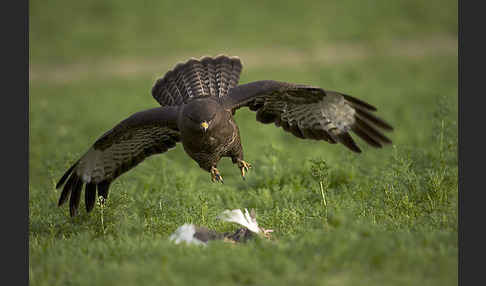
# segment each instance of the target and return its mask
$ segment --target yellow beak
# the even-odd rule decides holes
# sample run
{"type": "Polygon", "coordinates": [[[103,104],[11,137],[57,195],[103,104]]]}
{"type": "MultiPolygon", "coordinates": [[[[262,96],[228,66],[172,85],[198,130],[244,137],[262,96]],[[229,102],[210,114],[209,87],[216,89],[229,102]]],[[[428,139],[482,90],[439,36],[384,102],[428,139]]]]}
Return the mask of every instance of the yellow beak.
{"type": "Polygon", "coordinates": [[[209,126],[207,122],[205,121],[203,121],[200,125],[203,129],[205,132],[207,130],[209,126]]]}

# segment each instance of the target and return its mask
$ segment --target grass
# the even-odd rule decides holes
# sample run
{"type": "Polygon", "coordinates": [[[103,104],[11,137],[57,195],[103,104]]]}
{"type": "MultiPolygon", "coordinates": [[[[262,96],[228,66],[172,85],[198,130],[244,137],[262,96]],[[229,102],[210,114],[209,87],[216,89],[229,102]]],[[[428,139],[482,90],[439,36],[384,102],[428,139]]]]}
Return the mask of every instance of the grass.
{"type": "Polygon", "coordinates": [[[56,0],[47,5],[39,0],[30,2],[30,24],[31,62],[36,64],[69,63],[82,61],[94,63],[101,58],[139,57],[184,54],[204,51],[211,54],[231,51],[236,48],[245,50],[257,47],[281,46],[302,50],[332,42],[377,42],[398,37],[403,39],[418,38],[425,39],[434,34],[457,36],[457,1],[430,0],[425,6],[421,1],[390,1],[377,0],[361,1],[345,0],[334,3],[310,0],[280,4],[274,1],[213,1],[197,2],[184,0],[180,1],[146,1],[142,4],[130,1],[106,0],[102,1],[90,0],[81,2],[56,0]]]}
{"type": "Polygon", "coordinates": [[[358,4],[354,1],[340,1],[338,5],[322,2],[279,5],[272,2],[250,4],[222,2],[217,5],[161,1],[137,3],[117,1],[55,2],[47,5],[32,0],[30,10],[31,71],[37,75],[30,80],[29,209],[29,276],[31,285],[322,285],[456,285],[458,276],[457,219],[458,186],[457,139],[457,50],[433,39],[446,39],[445,43],[454,43],[457,33],[457,3],[438,1],[368,1],[358,4]],[[212,184],[208,175],[178,147],[164,154],[150,158],[114,182],[105,207],[96,206],[90,215],[82,208],[79,216],[71,220],[67,206],[58,209],[56,205],[60,191],[54,188],[55,183],[70,164],[85,152],[98,136],[134,112],[156,106],[149,92],[153,81],[185,55],[217,54],[222,52],[246,55],[241,83],[262,79],[274,79],[311,84],[357,96],[377,106],[380,115],[394,125],[393,146],[378,150],[370,148],[357,139],[364,152],[359,155],[352,154],[342,146],[298,139],[273,126],[255,123],[255,114],[245,109],[237,112],[246,160],[254,166],[245,181],[241,180],[238,169],[226,158],[218,165],[226,184],[212,184]],[[231,246],[218,241],[204,248],[171,244],[167,238],[180,224],[195,223],[220,231],[232,231],[237,227],[220,221],[215,217],[225,209],[255,208],[261,225],[275,230],[272,241],[258,239],[243,245],[231,246]],[[320,57],[319,51],[334,51],[334,56],[312,60],[320,57]],[[128,61],[131,65],[116,65],[128,61]]]}

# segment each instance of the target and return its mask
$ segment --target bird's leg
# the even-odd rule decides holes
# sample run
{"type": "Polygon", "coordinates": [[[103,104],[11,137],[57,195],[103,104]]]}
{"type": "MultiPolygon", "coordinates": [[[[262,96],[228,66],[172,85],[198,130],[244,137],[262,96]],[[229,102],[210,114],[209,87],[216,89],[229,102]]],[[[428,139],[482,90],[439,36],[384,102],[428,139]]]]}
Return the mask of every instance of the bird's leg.
{"type": "Polygon", "coordinates": [[[239,168],[240,168],[241,174],[243,178],[244,180],[245,178],[245,173],[249,171],[249,169],[253,166],[250,163],[246,162],[241,159],[237,159],[237,163],[239,168]]]}
{"type": "Polygon", "coordinates": [[[223,183],[223,179],[219,172],[219,171],[216,167],[212,166],[210,170],[211,178],[212,182],[219,182],[223,183]]]}

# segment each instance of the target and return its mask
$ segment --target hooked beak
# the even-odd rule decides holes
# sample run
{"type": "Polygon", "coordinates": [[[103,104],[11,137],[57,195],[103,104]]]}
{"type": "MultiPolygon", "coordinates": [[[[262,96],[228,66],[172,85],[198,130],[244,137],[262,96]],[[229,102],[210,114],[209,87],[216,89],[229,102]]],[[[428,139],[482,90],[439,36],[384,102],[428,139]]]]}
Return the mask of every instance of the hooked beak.
{"type": "Polygon", "coordinates": [[[205,121],[203,121],[200,125],[204,132],[206,132],[209,126],[209,124],[205,121]]]}

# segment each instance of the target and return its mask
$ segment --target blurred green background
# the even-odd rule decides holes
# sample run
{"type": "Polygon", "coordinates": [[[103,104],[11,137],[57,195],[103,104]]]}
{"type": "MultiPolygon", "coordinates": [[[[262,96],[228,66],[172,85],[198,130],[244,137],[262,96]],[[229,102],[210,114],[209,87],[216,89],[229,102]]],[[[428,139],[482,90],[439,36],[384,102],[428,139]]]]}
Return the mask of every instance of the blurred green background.
{"type": "Polygon", "coordinates": [[[284,285],[293,283],[343,285],[369,284],[398,285],[455,285],[457,279],[457,151],[454,147],[457,140],[457,1],[380,0],[368,1],[142,1],[33,1],[29,3],[30,70],[29,97],[30,122],[29,201],[30,280],[32,285],[156,284],[183,285],[194,283],[217,285],[246,284],[284,285]],[[179,148],[149,159],[116,181],[110,193],[111,206],[105,212],[105,225],[100,235],[100,212],[98,207],[92,214],[69,220],[67,207],[56,208],[59,191],[53,185],[70,164],[85,152],[100,135],[134,112],[158,105],[149,93],[153,82],[176,64],[189,58],[221,54],[240,56],[244,66],[240,82],[269,79],[309,84],[354,95],[378,107],[378,113],[396,128],[391,137],[395,145],[379,150],[370,148],[357,139],[364,152],[360,155],[351,154],[342,146],[298,139],[273,126],[257,124],[253,113],[244,110],[237,113],[246,159],[256,166],[243,183],[237,169],[227,160],[222,161],[219,168],[225,180],[225,186],[211,184],[207,175],[179,148]],[[219,244],[204,250],[174,246],[166,240],[181,223],[189,222],[206,225],[222,231],[232,229],[215,218],[225,208],[256,207],[262,224],[275,229],[276,245],[258,242],[234,249],[219,244]],[[331,168],[330,210],[340,223],[330,223],[318,196],[312,193],[316,185],[310,173],[310,159],[324,158],[331,168]],[[396,196],[387,198],[389,184],[398,186],[396,196]],[[366,228],[369,240],[358,238],[366,228]]]}

